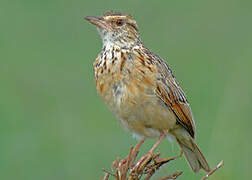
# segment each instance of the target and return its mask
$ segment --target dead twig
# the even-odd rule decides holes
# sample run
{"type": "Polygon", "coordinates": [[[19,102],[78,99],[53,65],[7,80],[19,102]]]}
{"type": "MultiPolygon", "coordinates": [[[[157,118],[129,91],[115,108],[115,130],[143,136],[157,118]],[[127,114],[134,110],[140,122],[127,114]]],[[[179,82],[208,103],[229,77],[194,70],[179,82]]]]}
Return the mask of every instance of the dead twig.
{"type": "MultiPolygon", "coordinates": [[[[104,169],[105,175],[102,179],[103,180],[108,180],[110,176],[112,176],[117,180],[138,180],[145,176],[144,178],[145,180],[149,180],[157,171],[160,167],[169,162],[176,159],[181,156],[176,156],[171,158],[161,159],[160,157],[161,153],[152,153],[153,151],[149,152],[144,155],[137,161],[136,160],[137,156],[139,152],[139,149],[142,144],[144,140],[141,140],[136,147],[131,147],[129,152],[126,158],[122,159],[118,158],[112,163],[111,167],[115,172],[113,173],[108,171],[104,169]]],[[[178,171],[162,178],[159,180],[172,179],[176,179],[178,176],[182,174],[182,171],[178,171]]]]}
{"type": "Polygon", "coordinates": [[[105,169],[101,169],[106,173],[105,176],[106,174],[111,175],[115,177],[116,177],[116,175],[110,172],[105,169]]]}
{"type": "MultiPolygon", "coordinates": [[[[114,172],[113,173],[108,171],[104,169],[103,170],[105,173],[104,177],[100,180],[108,180],[110,176],[112,176],[117,180],[139,180],[144,177],[144,180],[150,180],[153,175],[164,165],[168,163],[181,157],[183,153],[182,154],[182,150],[179,155],[169,158],[160,158],[161,154],[160,152],[159,152],[155,154],[154,151],[150,151],[141,157],[140,157],[138,161],[136,161],[137,156],[139,152],[139,149],[142,144],[144,140],[143,140],[139,142],[137,146],[133,147],[131,147],[128,154],[126,158],[122,159],[118,158],[112,163],[111,167],[114,172]]],[[[183,172],[180,170],[171,174],[158,179],[159,180],[177,179],[183,172]]],[[[214,174],[217,170],[223,166],[223,161],[220,161],[217,166],[209,172],[203,177],[202,176],[201,180],[205,180],[210,176],[214,174]]]]}
{"type": "Polygon", "coordinates": [[[110,173],[109,175],[109,173],[105,173],[105,176],[100,180],[109,180],[110,173]]]}
{"type": "Polygon", "coordinates": [[[217,170],[223,166],[223,160],[219,162],[216,167],[209,172],[203,177],[202,176],[201,180],[205,180],[210,176],[216,172],[217,170]]]}
{"type": "Polygon", "coordinates": [[[173,179],[173,180],[178,178],[183,172],[182,171],[178,171],[170,175],[157,179],[158,180],[164,180],[173,179]]]}

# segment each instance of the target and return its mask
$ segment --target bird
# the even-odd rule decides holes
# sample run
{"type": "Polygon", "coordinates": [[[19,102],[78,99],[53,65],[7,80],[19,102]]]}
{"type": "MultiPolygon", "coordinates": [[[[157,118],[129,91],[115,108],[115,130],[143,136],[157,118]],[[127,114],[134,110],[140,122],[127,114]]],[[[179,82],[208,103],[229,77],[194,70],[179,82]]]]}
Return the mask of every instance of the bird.
{"type": "Polygon", "coordinates": [[[123,12],[109,11],[100,16],[86,16],[84,19],[95,25],[102,39],[102,49],[93,63],[94,75],[96,88],[99,95],[119,122],[122,127],[131,132],[142,140],[141,143],[148,138],[158,138],[156,145],[150,152],[152,153],[158,144],[166,137],[170,137],[176,141],[191,168],[195,173],[202,169],[209,173],[210,168],[206,159],[198,147],[195,141],[195,124],[191,108],[184,92],[180,86],[167,63],[160,57],[147,48],[140,39],[138,26],[136,22],[130,14],[123,12]]]}

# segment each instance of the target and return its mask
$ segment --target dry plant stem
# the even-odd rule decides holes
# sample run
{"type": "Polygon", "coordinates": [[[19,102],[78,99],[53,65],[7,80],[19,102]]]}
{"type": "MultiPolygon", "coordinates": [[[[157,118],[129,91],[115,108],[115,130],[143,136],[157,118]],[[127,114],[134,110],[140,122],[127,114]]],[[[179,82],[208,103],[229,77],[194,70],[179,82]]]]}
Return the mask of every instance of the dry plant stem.
{"type": "Polygon", "coordinates": [[[145,139],[146,138],[142,138],[138,143],[134,149],[134,151],[138,151],[142,144],[144,143],[145,139]]]}
{"type": "Polygon", "coordinates": [[[201,179],[201,180],[205,180],[210,176],[216,172],[217,170],[223,166],[223,160],[220,162],[219,162],[217,166],[209,172],[202,178],[201,179]]]}
{"type": "Polygon", "coordinates": [[[157,141],[150,150],[149,152],[148,152],[143,156],[142,157],[137,163],[133,169],[132,172],[137,172],[139,168],[143,165],[145,165],[150,159],[151,161],[151,157],[153,153],[158,146],[161,142],[166,136],[165,134],[162,134],[157,141]]]}
{"type": "MultiPolygon", "coordinates": [[[[160,167],[169,162],[176,159],[181,157],[183,153],[182,148],[179,155],[169,158],[160,158],[160,153],[159,153],[154,154],[154,152],[158,146],[161,142],[166,136],[163,133],[149,151],[145,154],[135,163],[136,158],[140,148],[144,141],[144,139],[138,142],[138,143],[135,147],[131,147],[127,157],[121,160],[118,158],[112,163],[112,167],[116,169],[114,173],[108,172],[110,171],[102,170],[106,173],[102,180],[108,180],[112,175],[117,180],[141,180],[139,179],[143,178],[146,180],[150,180],[153,175],[158,171],[160,167]]],[[[173,179],[177,179],[182,173],[182,171],[177,171],[177,172],[161,178],[159,180],[173,179]]],[[[212,172],[210,172],[205,176],[207,177],[214,173],[217,170],[212,170],[212,172]]],[[[219,164],[215,169],[219,168],[219,164]]]]}
{"type": "Polygon", "coordinates": [[[106,175],[100,180],[109,180],[109,178],[110,174],[108,173],[104,174],[106,175]]]}
{"type": "Polygon", "coordinates": [[[131,164],[131,159],[133,152],[135,148],[131,147],[130,150],[130,151],[127,158],[126,157],[126,161],[125,165],[123,169],[122,176],[121,175],[122,178],[120,179],[126,179],[127,173],[129,168],[130,162],[131,164]]]}
{"type": "MultiPolygon", "coordinates": [[[[158,169],[163,165],[169,162],[170,161],[180,158],[183,154],[183,152],[181,148],[180,154],[176,156],[169,158],[164,158],[160,159],[160,157],[159,159],[160,153],[156,154],[154,158],[153,156],[153,161],[154,163],[150,165],[147,166],[147,171],[146,169],[144,173],[148,174],[147,175],[145,179],[145,180],[149,180],[158,169]]],[[[177,177],[173,179],[175,179],[180,175],[182,174],[182,171],[179,171],[171,175],[163,177],[165,179],[170,179],[167,177],[177,177]],[[176,175],[178,176],[175,176],[176,175]]]]}
{"type": "MultiPolygon", "coordinates": [[[[161,166],[157,167],[156,166],[152,164],[148,164],[150,165],[147,165],[145,170],[144,173],[148,175],[145,177],[145,180],[149,180],[156,172],[159,168],[161,166]]],[[[153,156],[153,163],[155,164],[156,159],[158,159],[161,154],[162,153],[159,153],[153,156]]]]}
{"type": "Polygon", "coordinates": [[[160,153],[156,154],[154,154],[154,152],[158,146],[166,136],[165,134],[162,134],[157,141],[150,150],[150,151],[140,158],[140,159],[132,169],[131,168],[129,179],[136,179],[137,175],[147,174],[147,177],[146,175],[145,180],[149,180],[158,169],[164,164],[169,162],[170,161],[178,158],[181,157],[182,153],[182,150],[180,154],[180,155],[171,158],[159,159],[160,153]],[[152,162],[153,162],[153,164],[149,164],[152,162]]]}
{"type": "Polygon", "coordinates": [[[138,154],[140,148],[143,143],[144,143],[145,139],[144,137],[143,139],[139,141],[139,142],[134,149],[134,151],[132,153],[132,157],[131,157],[133,161],[131,161],[131,163],[129,165],[130,168],[132,168],[134,160],[135,160],[138,154]]]}
{"type": "MultiPolygon", "coordinates": [[[[112,163],[111,167],[114,168],[115,168],[115,174],[113,174],[105,170],[103,171],[107,172],[105,173],[113,176],[118,180],[126,180],[127,178],[127,174],[129,170],[130,169],[134,166],[134,162],[137,156],[139,150],[141,146],[145,140],[143,137],[142,141],[141,139],[136,146],[137,147],[131,147],[129,152],[126,158],[125,158],[121,160],[118,158],[112,163]]],[[[105,177],[104,178],[105,180],[105,177]]]]}
{"type": "Polygon", "coordinates": [[[110,172],[105,169],[101,169],[106,173],[105,176],[108,174],[108,175],[112,175],[112,176],[116,177],[116,175],[110,172]]]}
{"type": "Polygon", "coordinates": [[[170,175],[162,177],[163,178],[156,179],[159,180],[164,180],[173,179],[173,180],[178,178],[183,172],[182,171],[178,171],[170,175]]]}
{"type": "MultiPolygon", "coordinates": [[[[154,154],[155,149],[156,149],[158,145],[162,140],[166,136],[160,136],[159,140],[158,140],[148,153],[144,155],[137,161],[135,166],[134,166],[137,155],[141,145],[143,144],[144,140],[143,138],[135,147],[131,147],[129,152],[126,158],[121,160],[118,158],[112,163],[112,167],[116,168],[115,169],[115,173],[112,173],[104,169],[103,170],[105,173],[104,177],[100,180],[108,180],[112,175],[117,180],[140,180],[145,174],[144,180],[150,180],[152,176],[156,173],[161,166],[171,161],[181,157],[183,153],[182,148],[179,155],[169,158],[160,158],[160,153],[154,154]]],[[[174,173],[164,177],[157,179],[160,180],[177,179],[182,173],[182,171],[178,171],[174,173]]],[[[219,164],[201,179],[201,180],[205,180],[223,166],[223,162],[222,160],[219,164]]]]}
{"type": "Polygon", "coordinates": [[[176,156],[168,158],[163,158],[155,160],[155,164],[159,165],[159,167],[166,163],[168,163],[168,162],[179,158],[182,157],[183,153],[183,151],[184,150],[180,149],[180,154],[176,156]]]}
{"type": "Polygon", "coordinates": [[[180,153],[180,154],[176,156],[168,158],[159,158],[159,155],[157,158],[153,158],[154,164],[150,165],[152,166],[150,168],[149,166],[150,170],[154,171],[153,170],[155,171],[158,170],[161,166],[169,162],[179,158],[183,155],[183,152],[181,148],[180,153]]]}

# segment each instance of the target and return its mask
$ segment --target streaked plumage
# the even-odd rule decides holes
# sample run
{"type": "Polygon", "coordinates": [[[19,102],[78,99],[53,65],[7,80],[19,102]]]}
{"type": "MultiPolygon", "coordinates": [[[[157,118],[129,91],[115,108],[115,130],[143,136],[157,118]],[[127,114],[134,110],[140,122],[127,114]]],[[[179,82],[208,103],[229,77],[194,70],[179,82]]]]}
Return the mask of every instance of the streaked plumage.
{"type": "Polygon", "coordinates": [[[103,41],[103,49],[96,59],[94,63],[95,80],[98,93],[109,108],[119,121],[122,126],[137,135],[148,138],[153,138],[158,137],[164,133],[175,138],[185,154],[186,158],[194,172],[198,172],[202,168],[206,171],[210,170],[209,165],[200,151],[194,141],[195,131],[195,126],[190,106],[183,91],[177,82],[170,69],[164,60],[144,46],[139,37],[138,32],[138,28],[135,20],[129,15],[125,13],[115,12],[107,12],[101,17],[86,17],[87,20],[96,25],[103,41]]]}

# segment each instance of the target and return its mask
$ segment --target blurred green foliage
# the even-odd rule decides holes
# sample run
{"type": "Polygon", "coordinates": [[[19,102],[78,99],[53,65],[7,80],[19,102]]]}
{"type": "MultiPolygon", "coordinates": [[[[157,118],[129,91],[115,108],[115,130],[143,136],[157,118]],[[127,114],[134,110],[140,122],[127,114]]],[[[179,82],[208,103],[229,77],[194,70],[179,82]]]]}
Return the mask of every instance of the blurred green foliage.
{"type": "MultiPolygon", "coordinates": [[[[148,47],[167,61],[181,85],[184,89],[192,106],[197,127],[196,140],[213,168],[220,160],[224,159],[224,167],[215,174],[212,179],[222,180],[227,179],[250,179],[249,164],[252,160],[250,153],[252,152],[251,134],[252,82],[251,62],[252,56],[252,3],[248,0],[225,0],[161,1],[131,0],[127,1],[109,0],[105,1],[67,0],[42,1],[22,0],[1,0],[0,5],[0,153],[0,179],[12,180],[50,180],[69,180],[98,179],[103,175],[101,168],[109,169],[112,161],[118,156],[125,156],[129,150],[129,146],[137,143],[128,132],[121,129],[115,119],[97,95],[94,84],[92,64],[95,58],[101,49],[101,41],[94,27],[82,18],[88,15],[99,15],[109,10],[115,10],[129,12],[137,20],[143,42],[148,47]]],[[[180,179],[198,179],[205,173],[193,174],[183,158],[167,165],[165,169],[160,171],[159,176],[181,169],[185,172],[180,179]]],[[[159,149],[165,157],[178,154],[177,144],[171,145],[168,141],[162,143],[159,149]]],[[[148,140],[142,148],[142,152],[146,151],[155,140],[148,140]]]]}

